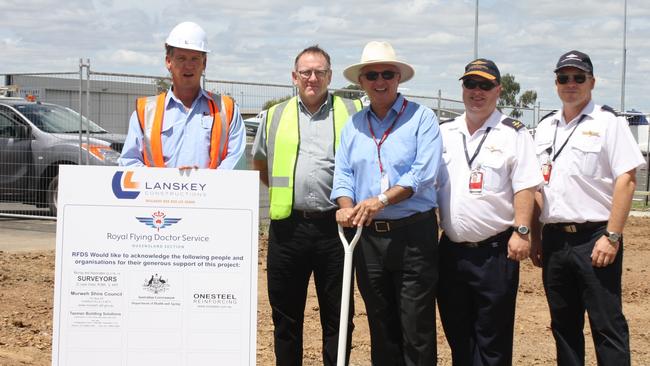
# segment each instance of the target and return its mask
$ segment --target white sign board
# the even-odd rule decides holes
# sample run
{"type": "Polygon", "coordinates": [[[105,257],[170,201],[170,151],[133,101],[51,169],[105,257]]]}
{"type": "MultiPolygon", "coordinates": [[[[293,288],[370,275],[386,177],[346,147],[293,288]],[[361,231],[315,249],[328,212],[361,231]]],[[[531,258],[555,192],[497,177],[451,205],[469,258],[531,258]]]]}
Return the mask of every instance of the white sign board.
{"type": "Polygon", "coordinates": [[[178,169],[100,167],[96,166],[61,166],[59,185],[52,366],[148,366],[255,365],[257,284],[258,218],[258,172],[199,170],[181,173],[178,169]]]}

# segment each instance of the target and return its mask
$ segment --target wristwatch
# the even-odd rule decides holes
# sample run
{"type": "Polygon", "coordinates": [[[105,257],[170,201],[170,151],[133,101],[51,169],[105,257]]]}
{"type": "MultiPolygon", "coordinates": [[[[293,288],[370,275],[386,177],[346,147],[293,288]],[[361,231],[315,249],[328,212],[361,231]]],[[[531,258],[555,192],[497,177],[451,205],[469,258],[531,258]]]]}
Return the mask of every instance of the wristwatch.
{"type": "Polygon", "coordinates": [[[618,243],[620,241],[622,234],[617,232],[609,232],[609,231],[604,234],[608,239],[610,243],[610,244],[614,245],[618,243]]]}
{"type": "Polygon", "coordinates": [[[384,207],[389,205],[390,204],[387,196],[383,193],[382,193],[377,196],[377,197],[380,202],[381,202],[384,207]]]}
{"type": "Polygon", "coordinates": [[[516,232],[522,235],[526,235],[529,234],[529,227],[525,225],[518,225],[520,226],[515,226],[515,230],[518,231],[516,232]]]}

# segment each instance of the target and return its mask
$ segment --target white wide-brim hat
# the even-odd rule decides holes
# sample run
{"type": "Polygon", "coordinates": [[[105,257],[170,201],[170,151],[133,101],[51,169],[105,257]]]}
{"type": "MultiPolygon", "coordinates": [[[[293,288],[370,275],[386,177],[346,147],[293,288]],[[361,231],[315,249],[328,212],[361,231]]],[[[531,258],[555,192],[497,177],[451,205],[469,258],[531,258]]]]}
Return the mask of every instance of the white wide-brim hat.
{"type": "Polygon", "coordinates": [[[352,83],[359,84],[358,78],[359,80],[360,71],[364,66],[375,64],[388,64],[396,66],[399,70],[401,75],[400,82],[402,83],[408,81],[414,76],[415,72],[414,68],[407,63],[397,60],[395,52],[393,48],[388,42],[380,41],[372,41],[367,43],[362,53],[360,62],[347,67],[343,72],[344,77],[352,83]]]}

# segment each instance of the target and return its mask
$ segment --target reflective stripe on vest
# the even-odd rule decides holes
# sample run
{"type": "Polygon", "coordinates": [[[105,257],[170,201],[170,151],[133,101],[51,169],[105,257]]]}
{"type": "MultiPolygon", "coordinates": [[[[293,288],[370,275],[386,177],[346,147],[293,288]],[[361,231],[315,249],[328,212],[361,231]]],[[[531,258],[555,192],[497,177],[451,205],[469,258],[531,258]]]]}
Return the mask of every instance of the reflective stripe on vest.
{"type": "MultiPolygon", "coordinates": [[[[270,207],[270,218],[276,220],[289,217],[293,206],[293,202],[295,170],[300,141],[299,124],[299,114],[298,97],[293,97],[287,101],[276,105],[270,108],[266,117],[266,129],[267,143],[270,207]]],[[[362,106],[360,100],[352,100],[333,96],[333,133],[335,140],[333,147],[335,153],[340,141],[340,135],[343,127],[351,115],[361,110],[362,106]]]]}
{"type": "MultiPolygon", "coordinates": [[[[162,149],[162,138],[161,136],[165,106],[166,92],[155,96],[138,98],[136,102],[136,108],[137,114],[143,134],[143,159],[146,166],[165,167],[162,149]]],[[[208,93],[211,97],[208,101],[210,113],[213,118],[209,153],[210,157],[210,161],[209,168],[214,169],[218,167],[220,163],[227,155],[227,148],[229,136],[229,128],[232,121],[234,105],[234,101],[229,97],[216,94],[208,93]]]]}

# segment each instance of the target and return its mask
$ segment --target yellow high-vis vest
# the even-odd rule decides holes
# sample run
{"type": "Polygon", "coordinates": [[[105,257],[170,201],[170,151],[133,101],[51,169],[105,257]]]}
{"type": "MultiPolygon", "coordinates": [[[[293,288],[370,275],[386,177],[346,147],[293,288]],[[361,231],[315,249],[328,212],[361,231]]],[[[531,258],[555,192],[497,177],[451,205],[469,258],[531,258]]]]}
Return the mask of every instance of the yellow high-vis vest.
{"type": "MultiPolygon", "coordinates": [[[[298,97],[294,97],[289,100],[271,107],[266,115],[266,126],[270,206],[270,218],[274,220],[284,219],[290,216],[293,205],[295,170],[300,140],[298,122],[299,124],[299,112],[298,97]]],[[[343,127],[351,115],[361,110],[362,105],[360,100],[345,99],[337,96],[333,96],[333,135],[335,139],[333,146],[335,153],[340,141],[340,137],[343,127]]]]}

